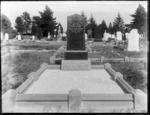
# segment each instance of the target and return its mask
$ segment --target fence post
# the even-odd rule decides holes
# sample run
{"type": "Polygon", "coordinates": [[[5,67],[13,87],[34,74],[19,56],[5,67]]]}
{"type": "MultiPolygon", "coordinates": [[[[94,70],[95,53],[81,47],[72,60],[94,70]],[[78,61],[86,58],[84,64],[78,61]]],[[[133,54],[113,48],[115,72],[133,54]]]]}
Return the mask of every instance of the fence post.
{"type": "Polygon", "coordinates": [[[69,112],[80,112],[81,110],[81,100],[82,102],[81,96],[82,98],[80,90],[75,89],[71,89],[73,90],[69,91],[69,99],[68,97],[69,101],[68,99],[69,103],[68,104],[69,108],[69,112]]]}

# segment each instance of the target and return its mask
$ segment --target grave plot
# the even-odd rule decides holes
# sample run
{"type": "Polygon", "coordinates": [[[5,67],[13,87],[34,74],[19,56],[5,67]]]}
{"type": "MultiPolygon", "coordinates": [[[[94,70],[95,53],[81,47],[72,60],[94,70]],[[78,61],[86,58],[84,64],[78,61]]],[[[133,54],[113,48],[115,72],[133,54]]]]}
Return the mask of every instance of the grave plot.
{"type": "Polygon", "coordinates": [[[85,33],[84,35],[85,30],[84,17],[75,13],[74,15],[68,17],[68,24],[67,47],[65,52],[64,50],[64,58],[61,63],[61,65],[50,65],[43,63],[40,68],[35,72],[33,72],[28,75],[28,79],[15,90],[13,96],[15,98],[13,107],[12,111],[15,112],[119,112],[123,110],[126,111],[142,110],[146,110],[146,106],[145,104],[147,96],[140,90],[133,89],[123,78],[123,76],[121,73],[114,71],[109,63],[107,63],[104,65],[91,65],[91,61],[88,58],[88,53],[85,49],[85,33]]]}

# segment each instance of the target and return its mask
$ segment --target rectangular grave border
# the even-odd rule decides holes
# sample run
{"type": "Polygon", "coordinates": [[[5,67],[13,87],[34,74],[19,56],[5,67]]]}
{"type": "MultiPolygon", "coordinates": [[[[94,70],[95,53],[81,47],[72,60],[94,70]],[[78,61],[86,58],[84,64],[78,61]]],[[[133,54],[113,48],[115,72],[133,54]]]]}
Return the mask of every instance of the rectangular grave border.
{"type": "MultiPolygon", "coordinates": [[[[84,108],[83,110],[87,109],[89,104],[94,106],[95,104],[100,107],[101,105],[102,107],[102,102],[107,108],[107,106],[111,106],[113,102],[113,106],[111,107],[115,106],[116,108],[121,106],[123,104],[127,109],[128,105],[131,106],[128,108],[133,109],[137,109],[138,104],[136,100],[136,99],[138,96],[135,89],[130,86],[123,78],[123,76],[121,73],[114,71],[109,63],[106,63],[103,67],[112,77],[113,80],[122,88],[125,93],[126,94],[81,94],[81,102],[79,103],[84,103],[84,108]],[[121,102],[122,104],[120,104],[121,102]]],[[[49,65],[45,63],[43,63],[40,68],[35,72],[33,72],[28,75],[28,79],[16,89],[16,97],[15,102],[53,102],[57,102],[58,104],[62,102],[67,102],[68,104],[70,100],[68,100],[69,93],[67,94],[25,94],[26,90],[34,83],[45,70],[45,69],[52,68],[52,65],[49,65]]],[[[69,108],[68,106],[68,111],[70,111],[69,108]]],[[[82,110],[82,107],[81,108],[82,110]]]]}

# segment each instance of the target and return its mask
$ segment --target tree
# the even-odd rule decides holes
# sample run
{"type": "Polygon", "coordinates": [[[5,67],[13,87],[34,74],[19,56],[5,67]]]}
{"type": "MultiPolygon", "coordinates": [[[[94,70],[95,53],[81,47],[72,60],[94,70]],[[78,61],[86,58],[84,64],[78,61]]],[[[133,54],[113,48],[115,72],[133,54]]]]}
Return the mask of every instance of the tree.
{"type": "Polygon", "coordinates": [[[31,28],[30,29],[31,20],[30,16],[28,12],[23,12],[23,14],[21,16],[23,19],[26,33],[28,33],[28,32],[31,28]]]}
{"type": "Polygon", "coordinates": [[[1,31],[5,33],[6,30],[11,27],[11,23],[9,19],[6,15],[2,14],[1,17],[1,31]]]}
{"type": "Polygon", "coordinates": [[[91,29],[92,31],[92,38],[94,38],[94,33],[95,29],[97,26],[95,19],[94,20],[92,13],[91,16],[88,21],[89,23],[86,28],[86,30],[91,29]]]}
{"type": "Polygon", "coordinates": [[[85,26],[86,28],[88,22],[87,19],[87,15],[86,17],[84,11],[82,11],[81,14],[84,18],[85,22],[85,26]]]}
{"type": "Polygon", "coordinates": [[[103,19],[101,25],[100,23],[102,37],[103,37],[104,32],[107,31],[107,26],[104,20],[103,19]]]}
{"type": "Polygon", "coordinates": [[[24,33],[25,29],[23,18],[20,16],[18,16],[15,21],[16,23],[15,27],[17,31],[21,33],[22,35],[24,33]]]}
{"type": "Polygon", "coordinates": [[[132,29],[133,28],[137,28],[139,33],[142,34],[148,33],[147,32],[147,14],[144,8],[140,3],[134,14],[131,15],[131,17],[133,17],[131,24],[132,29]]]}
{"type": "Polygon", "coordinates": [[[43,12],[39,12],[40,14],[40,18],[41,16],[40,21],[41,22],[40,26],[43,31],[44,36],[47,36],[49,31],[50,33],[54,34],[54,30],[56,27],[57,22],[56,24],[56,18],[53,18],[53,12],[46,4],[45,9],[43,12]]]}
{"type": "Polygon", "coordinates": [[[124,22],[122,18],[118,12],[118,15],[115,19],[113,23],[114,28],[114,32],[121,31],[123,34],[124,32],[125,27],[124,22]]]}
{"type": "Polygon", "coordinates": [[[32,22],[40,27],[41,25],[41,20],[40,16],[33,16],[32,20],[34,21],[32,22]]]}

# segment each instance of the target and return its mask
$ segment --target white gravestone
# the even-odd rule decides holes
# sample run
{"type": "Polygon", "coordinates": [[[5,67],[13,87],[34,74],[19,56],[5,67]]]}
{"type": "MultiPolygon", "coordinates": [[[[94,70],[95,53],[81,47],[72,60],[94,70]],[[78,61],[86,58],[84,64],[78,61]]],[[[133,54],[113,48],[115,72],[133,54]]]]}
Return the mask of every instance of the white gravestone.
{"type": "Polygon", "coordinates": [[[128,51],[139,51],[139,37],[138,30],[136,29],[132,29],[130,33],[129,32],[128,41],[128,49],[127,47],[128,51]]]}
{"type": "Polygon", "coordinates": [[[50,33],[49,31],[48,35],[48,39],[50,39],[51,38],[50,33]]]}
{"type": "Polygon", "coordinates": [[[3,40],[3,36],[4,38],[2,31],[1,33],[1,40],[3,40]]]}
{"type": "Polygon", "coordinates": [[[119,30],[117,33],[117,40],[120,41],[122,40],[122,34],[119,30]]]}
{"type": "Polygon", "coordinates": [[[115,35],[113,33],[111,37],[114,39],[115,39],[115,35]]]}
{"type": "Polygon", "coordinates": [[[126,38],[128,41],[129,34],[130,33],[125,33],[126,38]]]}
{"type": "Polygon", "coordinates": [[[32,39],[33,40],[35,40],[35,36],[33,34],[32,39]]]}
{"type": "Polygon", "coordinates": [[[88,38],[86,32],[85,35],[85,40],[86,42],[88,38]]]}
{"type": "Polygon", "coordinates": [[[21,40],[21,35],[19,33],[18,38],[18,40],[21,40]]]}
{"type": "Polygon", "coordinates": [[[105,30],[103,37],[103,41],[107,41],[108,39],[108,35],[109,37],[108,32],[107,34],[105,30]]]}
{"type": "Polygon", "coordinates": [[[8,41],[9,40],[9,36],[8,33],[5,33],[5,40],[8,41]]]}

